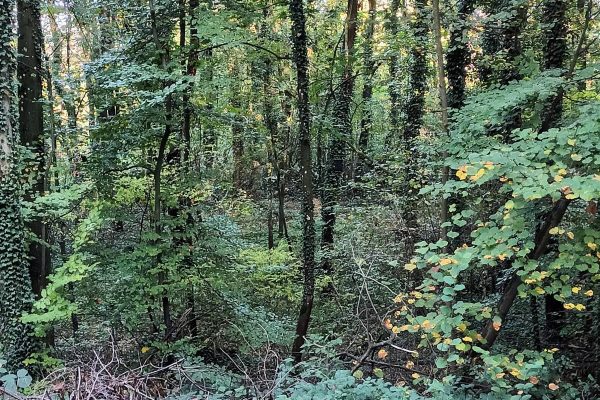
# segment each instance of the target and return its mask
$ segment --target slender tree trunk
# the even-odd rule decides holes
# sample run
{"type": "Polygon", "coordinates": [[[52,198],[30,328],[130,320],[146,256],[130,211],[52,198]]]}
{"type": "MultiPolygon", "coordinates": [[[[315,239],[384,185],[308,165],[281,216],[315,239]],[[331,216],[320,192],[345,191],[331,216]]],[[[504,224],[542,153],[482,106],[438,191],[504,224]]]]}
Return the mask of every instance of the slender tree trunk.
{"type": "MultiPolygon", "coordinates": [[[[232,139],[233,161],[233,178],[234,186],[237,190],[241,190],[244,186],[244,171],[243,173],[244,165],[243,161],[244,153],[244,126],[240,115],[236,114],[232,126],[232,139]]],[[[241,103],[239,97],[241,93],[236,93],[231,100],[232,105],[236,109],[236,113],[239,113],[241,108],[241,103]]]]}
{"type": "Polygon", "coordinates": [[[362,115],[358,145],[359,152],[357,165],[356,176],[360,177],[365,172],[366,166],[364,161],[364,157],[368,152],[369,143],[373,121],[372,108],[371,102],[373,94],[373,82],[375,71],[375,64],[373,56],[373,39],[376,22],[376,15],[377,7],[376,0],[369,0],[369,14],[365,31],[364,46],[364,82],[362,95],[363,115],[362,115]]]}
{"type": "MultiPolygon", "coordinates": [[[[564,0],[546,0],[543,5],[542,14],[542,26],[544,26],[544,32],[543,67],[548,70],[564,68],[567,51],[567,27],[566,20],[567,2],[564,0]]],[[[543,132],[556,126],[562,117],[564,92],[560,89],[559,92],[550,97],[542,113],[541,131],[543,132]]]]}
{"type": "Polygon", "coordinates": [[[389,69],[390,81],[388,85],[388,89],[390,98],[390,113],[389,117],[390,121],[390,127],[386,137],[386,144],[390,145],[397,142],[397,138],[400,133],[401,97],[401,87],[399,73],[399,62],[398,57],[399,49],[397,37],[399,30],[399,22],[398,13],[400,4],[400,0],[391,0],[390,6],[388,14],[387,27],[389,34],[392,50],[389,62],[389,69]]]}
{"type": "Polygon", "coordinates": [[[353,66],[354,44],[356,36],[358,0],[348,0],[344,47],[345,51],[344,58],[344,71],[337,95],[333,111],[334,129],[329,151],[328,163],[323,190],[322,213],[323,226],[322,231],[322,246],[324,250],[321,267],[327,273],[332,273],[332,267],[330,253],[333,249],[336,214],[335,209],[339,200],[340,190],[343,182],[346,169],[347,147],[352,138],[351,104],[354,86],[353,66]]]}
{"type": "Polygon", "coordinates": [[[418,239],[418,216],[415,212],[415,206],[418,202],[418,193],[420,189],[420,184],[418,172],[419,166],[419,155],[416,147],[423,121],[425,98],[427,87],[427,62],[426,55],[429,26],[426,14],[426,0],[415,0],[414,14],[411,26],[414,37],[414,42],[411,52],[411,58],[409,76],[409,90],[403,113],[405,117],[402,141],[405,166],[405,180],[403,185],[404,205],[402,209],[402,215],[406,228],[406,255],[410,256],[413,250],[414,244],[418,239]]]}
{"type": "MultiPolygon", "coordinates": [[[[587,19],[588,19],[586,4],[586,0],[577,0],[577,9],[580,19],[581,17],[582,22],[580,25],[580,31],[584,31],[583,30],[588,23],[587,19]]],[[[576,54],[581,61],[581,67],[585,68],[587,65],[587,58],[586,54],[576,54]]],[[[578,90],[582,91],[586,90],[586,82],[587,81],[583,80],[578,83],[578,90]]]]}
{"type": "MultiPolygon", "coordinates": [[[[19,131],[21,144],[31,149],[35,157],[36,170],[35,168],[36,179],[31,192],[27,197],[30,202],[37,196],[43,194],[46,189],[45,154],[43,127],[42,78],[44,69],[42,65],[43,39],[40,16],[40,5],[39,0],[17,0],[18,14],[18,64],[17,71],[19,82],[19,131]]],[[[48,240],[48,228],[41,218],[37,217],[28,223],[28,227],[37,239],[29,244],[29,270],[34,294],[38,299],[47,284],[47,278],[50,272],[50,249],[46,244],[48,240]]]]}
{"type": "Polygon", "coordinates": [[[459,109],[464,105],[467,70],[467,66],[470,60],[470,55],[467,38],[469,27],[467,19],[474,9],[475,4],[475,0],[460,0],[458,4],[457,17],[457,22],[451,26],[450,33],[450,41],[448,46],[447,57],[448,95],[448,107],[455,109],[459,109]]]}
{"type": "MultiPolygon", "coordinates": [[[[190,30],[189,47],[186,71],[187,76],[192,79],[197,75],[198,51],[200,46],[197,26],[198,22],[197,13],[198,5],[198,0],[189,0],[189,24],[190,30]]],[[[183,99],[184,108],[183,113],[182,137],[184,145],[182,159],[185,160],[185,164],[189,164],[191,140],[191,126],[192,106],[190,100],[191,93],[194,85],[192,80],[188,86],[188,90],[184,92],[183,99]]],[[[185,45],[185,26],[182,35],[184,35],[184,47],[185,45]]]]}
{"type": "MultiPolygon", "coordinates": [[[[198,0],[189,0],[189,6],[186,14],[186,0],[180,0],[180,28],[179,44],[183,54],[186,44],[186,21],[189,16],[189,28],[190,33],[189,46],[185,59],[182,63],[184,67],[184,73],[191,79],[182,97],[183,111],[181,134],[182,145],[181,154],[181,175],[184,180],[191,171],[191,125],[192,107],[190,99],[194,88],[193,79],[197,72],[199,43],[197,23],[198,0]]],[[[179,200],[179,210],[174,210],[176,215],[181,218],[181,212],[188,213],[185,222],[179,221],[182,236],[179,245],[187,245],[190,249],[193,245],[193,240],[188,228],[192,227],[194,223],[193,217],[189,213],[190,201],[188,197],[184,195],[179,200]]],[[[186,300],[188,312],[187,325],[191,337],[196,337],[198,333],[194,285],[190,284],[186,291],[186,300]]],[[[184,256],[183,268],[191,268],[193,263],[189,256],[184,256]]]]}
{"type": "Polygon", "coordinates": [[[297,76],[297,98],[299,125],[299,140],[300,166],[302,194],[302,231],[303,243],[302,254],[303,264],[302,269],[304,281],[302,301],[296,327],[296,336],[292,348],[292,355],[296,363],[300,362],[302,358],[302,348],[308,331],[313,305],[315,278],[315,267],[314,252],[315,240],[313,190],[312,159],[310,128],[309,82],[306,25],[303,0],[290,0],[289,5],[290,17],[292,21],[291,39],[293,44],[293,59],[297,76]]]}
{"type": "MultiPolygon", "coordinates": [[[[444,56],[443,52],[439,0],[432,0],[433,20],[433,31],[435,39],[436,56],[437,60],[436,67],[437,73],[438,87],[441,109],[443,134],[448,135],[448,100],[446,88],[446,75],[444,65],[444,56]]],[[[448,206],[446,198],[442,197],[440,203],[440,220],[442,223],[447,221],[448,217],[448,206]]],[[[442,172],[442,183],[445,184],[447,182],[449,174],[449,168],[444,165],[442,172]]],[[[441,227],[441,240],[447,240],[447,231],[445,227],[441,227]]],[[[446,154],[442,155],[445,159],[446,154]]]]}
{"type": "MultiPolygon", "coordinates": [[[[167,145],[172,131],[172,99],[169,94],[165,101],[165,127],[160,141],[157,158],[154,171],[154,205],[153,216],[155,232],[159,242],[162,231],[162,205],[161,178],[167,145]]],[[[168,69],[169,59],[168,49],[162,45],[158,33],[157,18],[154,0],[150,0],[150,15],[152,27],[152,33],[156,49],[161,55],[161,66],[165,73],[168,69]]],[[[165,326],[165,340],[170,340],[172,333],[172,327],[171,306],[167,291],[163,289],[162,300],[163,322],[165,326]]],[[[166,272],[159,272],[158,279],[159,285],[165,285],[168,279],[166,272]]],[[[157,255],[157,264],[161,264],[161,254],[157,255]]]]}
{"type": "MultiPolygon", "coordinates": [[[[544,26],[544,55],[543,60],[545,69],[563,69],[566,60],[567,50],[567,23],[566,18],[567,4],[566,0],[545,0],[542,11],[542,26],[544,26]]],[[[561,302],[556,299],[551,295],[545,295],[545,302],[546,329],[548,345],[559,346],[561,342],[561,336],[560,332],[564,324],[564,309],[561,302]]],[[[542,112],[541,133],[557,126],[562,116],[564,92],[562,88],[549,98],[542,112]]]]}
{"type": "Polygon", "coordinates": [[[34,348],[31,327],[20,322],[23,312],[31,310],[32,300],[32,287],[25,257],[24,229],[18,195],[19,191],[19,181],[15,163],[16,159],[12,149],[18,138],[16,110],[17,99],[15,78],[17,67],[16,57],[14,47],[16,27],[13,15],[15,4],[13,0],[0,0],[0,68],[0,242],[2,246],[0,253],[0,306],[0,343],[10,371],[21,367],[34,348]]]}

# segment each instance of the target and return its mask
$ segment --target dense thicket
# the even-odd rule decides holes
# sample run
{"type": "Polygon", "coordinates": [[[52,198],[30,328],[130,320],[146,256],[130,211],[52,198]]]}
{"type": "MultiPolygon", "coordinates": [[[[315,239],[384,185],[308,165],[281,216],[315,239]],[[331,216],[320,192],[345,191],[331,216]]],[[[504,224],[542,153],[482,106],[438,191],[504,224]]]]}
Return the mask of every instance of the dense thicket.
{"type": "Polygon", "coordinates": [[[0,0],[0,398],[339,399],[578,399],[599,397],[600,305],[600,230],[597,201],[600,197],[599,6],[594,0],[490,1],[392,0],[118,0],[0,0]]]}

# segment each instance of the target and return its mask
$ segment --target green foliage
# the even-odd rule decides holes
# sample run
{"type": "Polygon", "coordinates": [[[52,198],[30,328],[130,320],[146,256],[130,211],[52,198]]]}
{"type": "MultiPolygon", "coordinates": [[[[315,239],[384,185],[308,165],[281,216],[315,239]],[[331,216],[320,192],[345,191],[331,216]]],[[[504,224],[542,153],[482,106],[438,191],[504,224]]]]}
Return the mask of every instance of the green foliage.
{"type": "Polygon", "coordinates": [[[97,264],[93,261],[94,257],[86,251],[86,246],[93,242],[94,235],[104,222],[101,216],[100,207],[96,206],[91,209],[87,217],[77,227],[73,240],[73,252],[62,266],[58,267],[49,278],[49,283],[42,292],[42,297],[34,303],[32,311],[24,314],[22,322],[34,325],[36,335],[41,337],[45,335],[48,329],[58,322],[66,320],[77,311],[77,306],[70,298],[68,291],[71,285],[84,279],[97,264]]]}
{"type": "Polygon", "coordinates": [[[2,384],[2,392],[0,392],[0,398],[5,399],[13,398],[13,396],[17,396],[31,386],[33,379],[25,369],[19,369],[14,373],[10,373],[7,369],[7,361],[0,359],[0,381],[2,384]],[[7,394],[3,394],[4,391],[7,394]]]}
{"type": "Polygon", "coordinates": [[[554,90],[544,74],[532,80],[514,83],[473,98],[457,117],[456,133],[448,145],[449,161],[458,179],[441,186],[431,186],[421,191],[448,198],[457,192],[468,200],[465,208],[455,214],[446,225],[450,231],[449,237],[457,237],[459,228],[470,222],[474,224],[474,229],[464,245],[446,252],[448,242],[441,240],[435,243],[418,242],[415,256],[404,268],[409,271],[421,270],[424,277],[420,285],[412,292],[399,294],[395,299],[399,310],[392,331],[400,336],[407,332],[421,335],[420,348],[435,347],[438,370],[454,371],[474,356],[481,360],[480,370],[471,368],[478,381],[488,383],[492,392],[504,395],[513,390],[533,396],[559,391],[564,398],[570,398],[569,385],[557,384],[558,376],[550,374],[556,349],[540,352],[496,349],[493,353],[484,349],[487,340],[479,333],[487,322],[502,334],[507,324],[495,312],[496,297],[478,299],[469,294],[474,288],[467,288],[469,274],[489,274],[498,268],[503,280],[509,280],[512,273],[520,277],[519,298],[538,298],[542,295],[551,295],[563,304],[569,321],[591,304],[600,266],[597,252],[599,233],[597,224],[585,218],[589,202],[600,198],[600,158],[599,154],[600,104],[594,100],[580,106],[563,126],[540,133],[531,128],[512,131],[511,143],[501,143],[484,135],[489,126],[502,122],[510,107],[536,107],[537,101],[543,102],[554,90]],[[556,243],[540,260],[530,258],[540,221],[560,197],[572,201],[566,221],[548,231],[556,243]],[[498,207],[486,218],[471,220],[484,200],[477,194],[486,189],[495,191],[496,197],[486,206],[498,207]]]}

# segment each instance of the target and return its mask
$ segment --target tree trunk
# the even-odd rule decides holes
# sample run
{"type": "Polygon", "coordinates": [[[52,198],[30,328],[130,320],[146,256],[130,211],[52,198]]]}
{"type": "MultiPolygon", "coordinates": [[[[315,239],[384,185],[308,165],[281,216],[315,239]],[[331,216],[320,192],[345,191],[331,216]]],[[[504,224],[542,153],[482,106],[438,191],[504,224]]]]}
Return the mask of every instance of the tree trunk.
{"type": "Polygon", "coordinates": [[[333,248],[334,238],[334,229],[336,218],[335,209],[339,200],[340,191],[346,169],[347,146],[352,139],[352,126],[350,105],[352,100],[354,85],[353,67],[354,43],[356,39],[358,0],[348,0],[344,47],[345,51],[344,58],[344,69],[342,78],[336,98],[333,113],[334,129],[329,151],[328,163],[323,190],[322,209],[323,226],[322,231],[322,246],[324,250],[321,267],[327,273],[332,273],[330,254],[333,248]]]}
{"type": "Polygon", "coordinates": [[[358,143],[359,154],[357,156],[357,163],[356,176],[359,177],[365,172],[366,166],[364,161],[364,157],[368,152],[369,143],[373,121],[372,108],[371,102],[373,93],[373,80],[375,72],[375,64],[373,56],[373,39],[376,21],[376,0],[369,0],[369,14],[366,27],[364,41],[364,82],[362,96],[362,108],[363,112],[358,143]]]}
{"type": "Polygon", "coordinates": [[[418,221],[417,215],[414,211],[415,206],[418,202],[418,193],[420,189],[420,185],[418,172],[419,156],[416,150],[417,139],[419,136],[423,121],[425,98],[427,87],[427,62],[426,55],[429,26],[426,15],[426,0],[416,0],[413,19],[411,26],[414,37],[414,44],[411,50],[411,57],[408,94],[403,113],[405,117],[402,142],[405,166],[405,174],[403,187],[404,203],[402,210],[402,216],[405,224],[407,241],[405,254],[410,257],[415,243],[418,239],[418,221]]]}
{"type": "MultiPolygon", "coordinates": [[[[448,100],[446,88],[446,75],[444,65],[444,57],[442,43],[441,22],[439,0],[432,0],[433,20],[433,29],[435,40],[436,55],[437,61],[436,65],[439,96],[440,100],[443,131],[444,136],[448,134],[448,100]]],[[[448,202],[443,196],[440,201],[440,220],[443,224],[448,218],[448,202]]],[[[442,172],[442,185],[447,182],[449,174],[449,168],[444,165],[442,172]]],[[[447,229],[441,226],[441,240],[447,240],[447,229]]],[[[446,158],[446,154],[442,154],[443,158],[446,158]]]]}
{"type": "MultiPolygon", "coordinates": [[[[566,20],[567,2],[564,0],[546,0],[543,5],[542,14],[542,25],[544,29],[543,67],[548,70],[555,69],[561,69],[564,67],[567,50],[567,27],[566,20]]],[[[563,91],[559,90],[556,94],[552,95],[548,101],[542,112],[542,116],[541,131],[543,132],[556,126],[562,117],[563,105],[562,103],[564,95],[563,91]]]]}
{"type": "MultiPolygon", "coordinates": [[[[19,82],[19,127],[20,143],[34,152],[36,169],[34,171],[36,175],[32,190],[27,196],[27,200],[32,201],[46,190],[45,155],[43,125],[42,81],[43,71],[42,61],[43,45],[43,38],[40,17],[40,7],[39,0],[17,0],[18,28],[18,64],[17,71],[19,82]]],[[[47,278],[50,273],[50,249],[46,244],[48,240],[48,228],[41,218],[37,217],[28,223],[28,227],[37,239],[29,244],[29,270],[34,294],[38,299],[47,284],[47,278]]]]}
{"type": "Polygon", "coordinates": [[[241,93],[237,93],[231,98],[231,103],[236,110],[236,114],[232,126],[232,139],[233,161],[233,178],[234,186],[237,190],[241,190],[244,185],[244,175],[243,171],[244,167],[243,159],[244,153],[244,126],[240,116],[237,113],[241,112],[241,103],[239,97],[241,93]]]}
{"type": "Polygon", "coordinates": [[[302,358],[302,348],[308,331],[313,305],[315,278],[315,267],[314,252],[315,240],[313,190],[312,161],[310,130],[310,121],[308,59],[307,46],[306,23],[303,4],[303,0],[290,0],[289,5],[290,17],[292,21],[291,39],[293,44],[293,60],[296,68],[297,80],[297,100],[299,124],[299,144],[302,197],[302,224],[303,244],[302,255],[303,263],[302,270],[304,278],[303,294],[296,329],[296,336],[292,348],[292,355],[296,363],[300,362],[302,358]]]}
{"type": "MultiPolygon", "coordinates": [[[[446,61],[446,69],[448,80],[448,90],[447,97],[448,107],[452,110],[456,111],[463,107],[466,95],[466,85],[467,67],[470,62],[470,54],[468,46],[468,33],[469,29],[468,18],[474,10],[475,0],[460,0],[458,4],[456,23],[451,26],[450,31],[450,40],[448,46],[446,61]]],[[[458,236],[453,239],[447,239],[449,242],[448,251],[457,248],[461,243],[465,243],[469,239],[470,227],[468,224],[464,226],[455,228],[458,232],[458,236]]],[[[455,215],[463,211],[464,207],[462,196],[452,194],[447,201],[448,206],[453,204],[455,207],[455,215]]],[[[455,174],[449,172],[445,176],[456,178],[455,174]]]]}
{"type": "MultiPolygon", "coordinates": [[[[566,18],[567,4],[566,0],[546,0],[543,5],[542,16],[542,26],[544,26],[544,47],[543,60],[545,69],[562,69],[565,63],[567,51],[566,37],[567,33],[567,23],[566,18]]],[[[560,332],[564,324],[564,309],[562,303],[550,295],[545,295],[545,307],[547,342],[549,346],[561,346],[561,336],[560,332]]],[[[549,98],[542,112],[540,133],[557,126],[562,116],[564,92],[562,88],[549,98]]]]}
{"type": "Polygon", "coordinates": [[[387,29],[389,33],[392,51],[389,62],[389,69],[390,81],[388,85],[388,89],[390,98],[390,127],[386,137],[386,145],[390,145],[396,143],[398,137],[400,132],[401,98],[398,58],[399,48],[397,41],[397,37],[399,29],[399,23],[398,12],[400,4],[400,0],[391,0],[388,16],[387,25],[387,29]]]}
{"type": "Polygon", "coordinates": [[[25,257],[24,227],[22,222],[19,198],[19,181],[12,148],[17,140],[17,122],[15,105],[17,101],[14,79],[17,67],[14,45],[16,33],[13,15],[15,4],[13,0],[3,0],[0,4],[0,72],[0,242],[2,246],[0,253],[0,331],[0,344],[8,364],[8,369],[13,371],[23,366],[23,362],[31,353],[34,348],[31,326],[19,322],[23,312],[32,310],[32,288],[25,257]]]}
{"type": "Polygon", "coordinates": [[[458,4],[457,21],[452,26],[450,30],[450,41],[448,46],[447,57],[448,95],[448,107],[455,109],[459,109],[463,106],[465,98],[466,77],[467,73],[466,68],[470,60],[467,37],[469,28],[467,19],[474,9],[475,0],[460,0],[458,4]]]}
{"type": "MultiPolygon", "coordinates": [[[[165,157],[166,150],[172,129],[171,112],[172,114],[172,100],[169,94],[165,101],[165,127],[159,145],[157,158],[154,173],[154,205],[153,216],[155,232],[157,235],[157,241],[160,241],[160,237],[162,233],[162,220],[161,222],[162,213],[161,176],[165,157]]],[[[169,59],[168,49],[163,46],[158,35],[157,18],[154,0],[150,0],[150,15],[154,42],[156,47],[156,51],[160,52],[161,66],[165,73],[168,69],[169,59]]],[[[170,340],[172,333],[172,327],[171,306],[167,291],[163,289],[162,300],[163,322],[165,326],[165,340],[170,340]]],[[[168,277],[165,271],[158,273],[158,284],[162,286],[166,284],[168,277]]],[[[161,264],[161,256],[159,252],[157,259],[157,264],[161,264]]]]}

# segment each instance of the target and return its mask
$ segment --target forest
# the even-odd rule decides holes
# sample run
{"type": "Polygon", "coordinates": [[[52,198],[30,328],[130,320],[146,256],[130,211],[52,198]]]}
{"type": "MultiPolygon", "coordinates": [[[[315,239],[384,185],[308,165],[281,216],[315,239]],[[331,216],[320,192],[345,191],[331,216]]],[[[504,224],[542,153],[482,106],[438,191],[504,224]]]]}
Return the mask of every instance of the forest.
{"type": "Polygon", "coordinates": [[[0,0],[0,399],[212,400],[547,399],[600,399],[600,0],[61,0],[0,0]]]}

